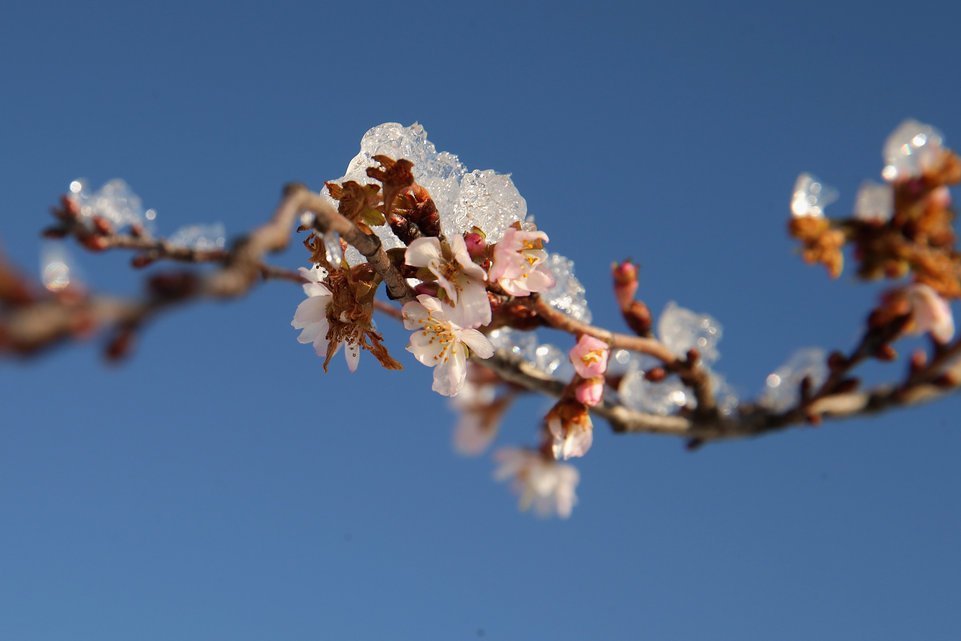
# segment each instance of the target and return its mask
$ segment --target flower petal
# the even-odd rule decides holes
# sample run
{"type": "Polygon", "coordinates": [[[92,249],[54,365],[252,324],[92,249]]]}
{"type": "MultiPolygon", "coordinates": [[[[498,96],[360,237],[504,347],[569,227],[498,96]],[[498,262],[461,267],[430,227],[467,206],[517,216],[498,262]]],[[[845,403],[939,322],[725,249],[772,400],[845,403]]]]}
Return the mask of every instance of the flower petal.
{"type": "Polygon", "coordinates": [[[488,337],[474,329],[465,329],[460,331],[459,336],[459,340],[468,346],[474,354],[483,359],[490,358],[494,352],[494,347],[488,337]]]}
{"type": "Polygon", "coordinates": [[[440,242],[436,237],[421,237],[414,240],[408,247],[405,253],[406,264],[416,267],[426,267],[441,260],[442,256],[440,242]]]}
{"type": "Polygon", "coordinates": [[[442,395],[447,396],[454,396],[459,393],[464,384],[466,377],[466,367],[467,361],[464,349],[458,345],[454,345],[449,354],[435,368],[432,389],[442,395]]]}

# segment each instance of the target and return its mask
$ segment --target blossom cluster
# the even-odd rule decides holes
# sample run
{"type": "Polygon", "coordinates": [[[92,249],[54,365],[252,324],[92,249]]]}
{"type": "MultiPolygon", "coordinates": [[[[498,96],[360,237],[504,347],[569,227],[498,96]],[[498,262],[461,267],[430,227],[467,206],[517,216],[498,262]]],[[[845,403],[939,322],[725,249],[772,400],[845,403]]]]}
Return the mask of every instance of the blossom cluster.
{"type": "MultiPolygon", "coordinates": [[[[511,480],[522,508],[567,517],[576,501],[577,470],[565,461],[586,455],[593,443],[592,411],[611,418],[611,405],[650,415],[675,415],[696,425],[737,420],[739,399],[722,376],[713,371],[722,330],[715,318],[668,303],[655,326],[649,307],[636,298],[639,266],[629,260],[612,265],[613,293],[625,322],[642,346],[624,350],[625,338],[594,327],[567,260],[544,249],[550,238],[526,216],[526,205],[508,177],[489,172],[468,172],[451,154],[437,154],[422,128],[387,124],[371,130],[341,181],[326,183],[326,195],[341,217],[376,245],[361,256],[357,247],[305,217],[312,267],[300,269],[306,299],[299,304],[291,324],[324,360],[325,371],[332,356],[343,346],[350,371],[356,371],[362,350],[370,351],[384,367],[398,369],[402,366],[389,355],[373,322],[374,298],[382,279],[401,308],[389,309],[411,333],[406,348],[417,362],[432,368],[432,390],[449,398],[461,416],[454,433],[455,448],[471,456],[487,450],[497,433],[499,421],[520,390],[502,368],[513,357],[550,380],[557,402],[543,415],[537,447],[498,449],[496,479],[511,480]],[[565,331],[577,339],[567,351],[539,343],[526,332],[543,324],[565,331]],[[480,366],[500,349],[496,364],[480,366]],[[378,252],[379,267],[363,258],[378,252]],[[359,183],[365,175],[377,183],[359,183]]],[[[844,268],[843,246],[853,244],[861,278],[912,276],[885,294],[868,320],[864,344],[875,346],[879,359],[893,350],[889,343],[904,334],[928,334],[940,350],[956,333],[949,301],[961,297],[961,276],[946,185],[961,181],[961,158],[941,146],[942,135],[931,127],[909,120],[896,130],[884,147],[884,184],[866,182],[858,193],[852,219],[836,220],[825,215],[838,193],[807,172],[799,177],[792,194],[790,233],[802,243],[804,260],[824,264],[835,278],[844,268]]],[[[809,349],[769,375],[756,406],[762,412],[805,413],[812,398],[858,384],[844,375],[856,359],[809,349]]]]}
{"type": "Polygon", "coordinates": [[[838,192],[810,174],[802,173],[796,181],[791,202],[792,218],[789,231],[804,245],[802,256],[806,262],[825,264],[833,278],[839,276],[844,266],[843,246],[854,244],[859,277],[868,280],[910,276],[912,281],[885,292],[869,320],[870,326],[878,331],[898,325],[898,333],[927,334],[938,344],[946,344],[954,335],[954,322],[948,301],[961,298],[961,273],[958,269],[948,185],[961,181],[961,158],[943,146],[943,135],[932,126],[909,119],[900,124],[885,141],[882,152],[884,163],[881,175],[885,183],[864,181],[856,195],[852,218],[830,219],[824,209],[838,199],[838,192]]]}

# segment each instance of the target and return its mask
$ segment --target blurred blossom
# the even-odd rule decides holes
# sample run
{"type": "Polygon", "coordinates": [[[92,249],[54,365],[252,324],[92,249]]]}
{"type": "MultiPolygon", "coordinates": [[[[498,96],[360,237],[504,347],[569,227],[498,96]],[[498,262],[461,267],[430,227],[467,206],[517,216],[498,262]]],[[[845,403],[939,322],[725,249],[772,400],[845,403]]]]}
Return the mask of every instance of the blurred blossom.
{"type": "Polygon", "coordinates": [[[939,343],[943,344],[949,342],[953,337],[955,330],[952,312],[947,302],[930,286],[920,283],[916,283],[906,287],[906,293],[911,306],[912,320],[910,332],[914,334],[929,333],[939,343]]]}
{"type": "Polygon", "coordinates": [[[577,501],[575,490],[579,480],[579,473],[575,467],[546,458],[540,453],[532,450],[515,448],[506,448],[496,451],[493,457],[499,466],[494,475],[496,480],[511,480],[513,489],[519,496],[519,510],[526,511],[532,507],[538,516],[548,516],[555,514],[563,518],[569,517],[573,507],[577,501]]]}

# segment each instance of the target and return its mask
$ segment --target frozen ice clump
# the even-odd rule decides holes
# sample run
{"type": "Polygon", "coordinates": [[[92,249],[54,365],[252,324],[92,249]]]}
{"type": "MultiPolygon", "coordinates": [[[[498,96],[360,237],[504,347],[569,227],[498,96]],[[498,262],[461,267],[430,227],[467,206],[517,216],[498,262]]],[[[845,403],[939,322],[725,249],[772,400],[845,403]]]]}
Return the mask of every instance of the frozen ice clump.
{"type": "Polygon", "coordinates": [[[573,366],[570,362],[568,354],[552,344],[541,344],[534,351],[533,363],[539,370],[555,378],[563,380],[569,379],[573,376],[574,372],[573,366]]]}
{"type": "Polygon", "coordinates": [[[226,242],[226,230],[224,224],[218,223],[206,225],[192,225],[181,228],[169,237],[168,242],[173,245],[185,247],[201,251],[206,251],[225,248],[226,242]]]}
{"type": "Polygon", "coordinates": [[[853,212],[856,218],[867,221],[887,222],[893,215],[893,192],[891,186],[867,180],[862,182],[856,197],[853,212]]]}
{"type": "MultiPolygon", "coordinates": [[[[526,202],[520,195],[509,176],[497,173],[491,170],[469,172],[456,155],[446,152],[438,152],[421,125],[415,123],[407,127],[397,123],[384,123],[369,130],[362,139],[360,153],[350,161],[345,176],[333,182],[355,181],[361,184],[376,182],[366,175],[366,169],[377,164],[372,158],[376,155],[385,155],[395,159],[405,158],[414,163],[413,170],[414,180],[429,191],[440,215],[442,232],[447,236],[468,231],[475,225],[483,229],[491,243],[499,241],[509,225],[517,221],[522,221],[526,215],[526,202]]],[[[387,249],[403,246],[387,226],[373,228],[387,249]]],[[[348,253],[348,259],[352,264],[361,261],[360,254],[351,249],[348,253]]]]}
{"type": "Polygon", "coordinates": [[[813,347],[798,349],[786,362],[767,377],[759,403],[775,411],[784,411],[796,405],[800,397],[800,385],[806,376],[815,388],[821,385],[828,377],[828,368],[826,363],[827,355],[824,349],[813,347]]]}
{"type": "Polygon", "coordinates": [[[40,263],[41,273],[41,280],[45,288],[53,292],[58,292],[70,286],[82,288],[82,281],[78,276],[78,270],[72,257],[62,242],[50,242],[44,244],[41,249],[41,259],[40,263]]]}
{"type": "Polygon", "coordinates": [[[521,357],[529,361],[533,360],[534,352],[537,346],[537,342],[536,335],[532,332],[528,332],[513,330],[509,328],[500,328],[491,332],[488,337],[496,349],[503,349],[521,357]]]}
{"type": "Polygon", "coordinates": [[[69,184],[69,197],[79,206],[81,217],[88,218],[98,216],[107,220],[117,229],[137,224],[149,228],[156,214],[154,210],[143,211],[142,201],[122,179],[113,179],[104,184],[99,190],[93,191],[85,179],[76,179],[69,184]]]}
{"type": "Polygon", "coordinates": [[[882,153],[885,165],[882,171],[882,177],[889,182],[919,176],[939,158],[942,152],[943,137],[940,131],[929,125],[924,124],[912,119],[907,119],[900,124],[885,141],[882,153]]]}
{"type": "Polygon", "coordinates": [[[539,344],[535,333],[515,330],[508,328],[500,328],[489,333],[488,337],[496,349],[503,349],[521,357],[549,376],[562,380],[570,379],[573,375],[574,371],[566,353],[552,344],[539,344]]]}
{"type": "Polygon", "coordinates": [[[838,196],[837,190],[824,184],[814,176],[808,173],[801,173],[797,179],[794,186],[791,205],[792,212],[794,217],[822,217],[826,206],[837,200],[838,196]]]}
{"type": "Polygon", "coordinates": [[[461,182],[457,201],[450,215],[441,215],[442,231],[447,236],[468,231],[475,226],[483,230],[487,236],[488,242],[498,242],[512,223],[523,221],[527,213],[526,201],[519,193],[509,175],[498,174],[492,170],[479,171],[475,170],[464,176],[461,182]]]}
{"type": "Polygon", "coordinates": [[[724,376],[712,371],[709,374],[716,404],[722,415],[729,416],[735,412],[738,406],[739,400],[737,393],[727,382],[724,376]]]}
{"type": "Polygon", "coordinates": [[[719,358],[717,344],[722,336],[722,325],[708,314],[699,314],[677,305],[672,301],[667,304],[657,322],[657,334],[670,351],[679,357],[684,357],[690,349],[696,349],[705,364],[711,364],[719,358]]]}
{"type": "Polygon", "coordinates": [[[643,370],[633,370],[624,376],[618,389],[619,397],[625,406],[640,411],[662,415],[668,415],[676,412],[693,400],[691,393],[678,378],[673,376],[660,382],[653,383],[645,379],[643,370]]]}
{"type": "Polygon", "coordinates": [[[573,274],[573,261],[553,252],[548,257],[545,264],[555,277],[555,286],[541,295],[546,302],[575,319],[587,323],[591,322],[592,316],[584,295],[585,289],[573,274]]]}

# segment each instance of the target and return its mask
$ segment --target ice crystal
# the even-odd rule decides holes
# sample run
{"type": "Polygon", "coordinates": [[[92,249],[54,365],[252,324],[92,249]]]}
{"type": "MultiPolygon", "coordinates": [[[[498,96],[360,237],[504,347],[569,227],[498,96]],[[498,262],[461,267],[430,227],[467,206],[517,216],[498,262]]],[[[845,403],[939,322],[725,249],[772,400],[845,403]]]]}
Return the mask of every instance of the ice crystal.
{"type": "Polygon", "coordinates": [[[784,411],[796,405],[800,397],[800,385],[805,378],[809,378],[811,385],[816,388],[821,385],[826,379],[828,375],[828,368],[826,364],[826,353],[824,349],[813,347],[798,349],[786,362],[767,377],[760,400],[761,404],[775,411],[784,411]]]}
{"type": "Polygon", "coordinates": [[[645,378],[643,369],[629,371],[622,380],[618,389],[618,393],[623,404],[632,409],[662,415],[673,414],[693,400],[690,391],[678,378],[673,376],[662,381],[654,383],[649,381],[645,378]]]}
{"type": "Polygon", "coordinates": [[[584,295],[585,289],[574,275],[573,269],[574,262],[558,254],[552,253],[545,262],[546,267],[553,273],[555,280],[554,287],[542,294],[542,299],[551,305],[575,319],[583,322],[590,323],[592,316],[584,295]]]}
{"type": "Polygon", "coordinates": [[[891,186],[867,180],[862,182],[856,197],[853,212],[856,218],[868,221],[887,222],[893,216],[893,192],[891,186]]]}
{"type": "Polygon", "coordinates": [[[117,229],[137,224],[150,229],[157,213],[152,209],[144,211],[140,197],[136,195],[126,182],[120,179],[113,179],[104,184],[99,190],[92,191],[86,179],[76,179],[69,184],[69,197],[79,206],[81,218],[90,218],[98,216],[108,221],[117,229]]]}
{"type": "Polygon", "coordinates": [[[885,165],[882,171],[883,178],[888,181],[920,176],[941,154],[943,137],[940,131],[929,125],[923,124],[911,118],[902,122],[885,141],[882,153],[885,165]]]}
{"type": "Polygon", "coordinates": [[[678,357],[684,357],[690,349],[696,349],[703,363],[710,364],[719,359],[717,344],[722,336],[722,325],[708,314],[699,314],[677,305],[673,301],[668,303],[658,320],[657,333],[662,342],[678,357]]]}
{"type": "Polygon", "coordinates": [[[201,251],[205,251],[224,248],[226,244],[226,228],[221,222],[207,225],[191,225],[179,229],[167,239],[170,244],[201,251]]]}
{"type": "Polygon", "coordinates": [[[816,177],[808,173],[801,173],[797,179],[794,186],[791,205],[792,212],[795,217],[820,217],[824,215],[824,208],[839,198],[837,190],[820,182],[816,177]]]}
{"type": "MultiPolygon", "coordinates": [[[[405,158],[414,163],[413,174],[417,183],[428,189],[440,215],[442,232],[447,236],[467,232],[475,225],[483,229],[489,242],[497,242],[512,223],[525,220],[526,202],[516,189],[509,175],[499,174],[491,170],[469,172],[456,156],[447,152],[438,152],[422,126],[416,123],[407,127],[396,123],[385,123],[369,129],[362,139],[360,152],[349,163],[346,174],[335,182],[353,180],[361,184],[376,182],[366,175],[366,169],[377,164],[371,158],[376,155],[385,155],[395,159],[405,158]]],[[[387,226],[373,228],[383,242],[385,249],[403,246],[387,226]]],[[[348,252],[348,260],[354,264],[362,259],[355,249],[348,252]]]]}

